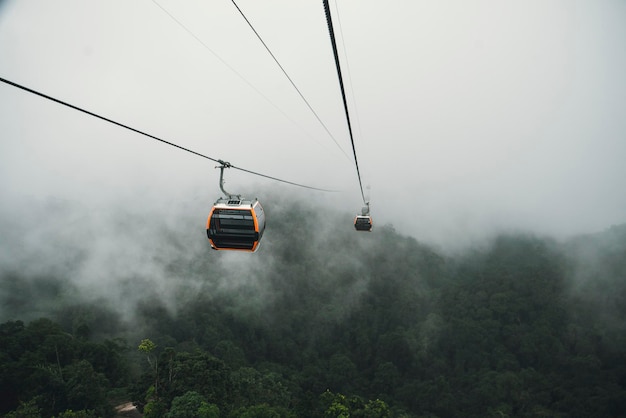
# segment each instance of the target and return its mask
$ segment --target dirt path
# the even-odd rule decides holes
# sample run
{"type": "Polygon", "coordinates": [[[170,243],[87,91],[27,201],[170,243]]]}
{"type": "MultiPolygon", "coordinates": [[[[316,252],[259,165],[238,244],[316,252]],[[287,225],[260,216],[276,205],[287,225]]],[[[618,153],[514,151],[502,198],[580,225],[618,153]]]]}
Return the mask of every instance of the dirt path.
{"type": "Polygon", "coordinates": [[[115,418],[141,418],[142,415],[131,402],[127,402],[119,405],[115,407],[116,413],[115,418]]]}

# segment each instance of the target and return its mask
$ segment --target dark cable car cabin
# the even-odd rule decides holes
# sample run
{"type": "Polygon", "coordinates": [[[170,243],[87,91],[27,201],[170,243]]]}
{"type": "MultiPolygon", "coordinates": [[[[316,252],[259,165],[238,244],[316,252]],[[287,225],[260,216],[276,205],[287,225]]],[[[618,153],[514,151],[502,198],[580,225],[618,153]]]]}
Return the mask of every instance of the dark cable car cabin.
{"type": "Polygon", "coordinates": [[[213,206],[207,220],[207,234],[211,247],[216,250],[235,250],[253,252],[257,250],[265,228],[265,213],[259,201],[255,199],[253,201],[247,200],[242,200],[234,196],[227,198],[220,198],[213,206]]]}
{"type": "Polygon", "coordinates": [[[368,215],[357,215],[354,220],[354,225],[356,230],[359,231],[371,231],[373,223],[372,221],[372,217],[368,215]]]}
{"type": "Polygon", "coordinates": [[[354,226],[357,231],[371,231],[373,224],[372,218],[369,213],[369,202],[367,202],[365,207],[363,207],[361,215],[356,215],[354,222],[354,226]]]}

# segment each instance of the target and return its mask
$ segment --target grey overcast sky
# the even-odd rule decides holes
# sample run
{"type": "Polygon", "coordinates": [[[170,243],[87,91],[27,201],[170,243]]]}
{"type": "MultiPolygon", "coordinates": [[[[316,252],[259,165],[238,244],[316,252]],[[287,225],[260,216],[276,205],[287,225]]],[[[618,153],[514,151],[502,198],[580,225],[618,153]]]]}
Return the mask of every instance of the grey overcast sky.
{"type": "MultiPolygon", "coordinates": [[[[622,0],[426,0],[331,0],[350,104],[359,163],[376,224],[392,223],[399,231],[434,244],[475,238],[497,229],[522,229],[560,237],[600,230],[626,221],[626,1],[622,0]]],[[[241,17],[231,1],[129,0],[0,0],[0,76],[169,141],[247,169],[307,185],[340,190],[332,194],[303,190],[232,170],[226,174],[228,191],[261,197],[260,191],[270,189],[356,213],[361,204],[349,139],[321,0],[238,0],[238,4],[341,146],[337,146],[312,114],[241,17]],[[163,8],[195,35],[185,31],[163,8]]],[[[7,223],[23,214],[24,205],[37,205],[55,197],[101,211],[121,205],[167,206],[178,200],[197,199],[206,213],[219,194],[216,164],[0,83],[0,214],[7,223]]]]}

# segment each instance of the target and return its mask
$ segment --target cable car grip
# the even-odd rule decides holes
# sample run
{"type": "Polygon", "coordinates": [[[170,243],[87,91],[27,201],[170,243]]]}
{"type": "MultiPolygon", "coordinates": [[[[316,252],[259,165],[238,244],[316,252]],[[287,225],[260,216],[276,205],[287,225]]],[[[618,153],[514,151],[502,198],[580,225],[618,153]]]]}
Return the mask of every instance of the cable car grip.
{"type": "Polygon", "coordinates": [[[234,197],[238,198],[236,199],[241,199],[241,195],[232,194],[228,192],[224,189],[224,184],[225,182],[223,174],[224,174],[224,168],[230,168],[233,166],[228,162],[226,162],[221,159],[217,161],[222,165],[214,167],[216,168],[220,168],[220,188],[223,193],[230,199],[234,197]]]}
{"type": "Polygon", "coordinates": [[[362,212],[362,216],[369,216],[370,213],[369,202],[365,202],[365,205],[367,206],[362,207],[361,214],[362,212]]]}

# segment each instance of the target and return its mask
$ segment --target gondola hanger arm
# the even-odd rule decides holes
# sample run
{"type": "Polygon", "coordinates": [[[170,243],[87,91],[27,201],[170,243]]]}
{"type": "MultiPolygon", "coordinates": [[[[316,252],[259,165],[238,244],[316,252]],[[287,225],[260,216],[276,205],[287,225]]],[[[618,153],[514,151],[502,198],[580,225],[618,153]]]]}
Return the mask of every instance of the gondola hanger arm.
{"type": "Polygon", "coordinates": [[[237,199],[241,199],[241,195],[238,195],[227,192],[224,188],[224,182],[225,184],[224,175],[224,169],[226,168],[230,168],[233,166],[228,162],[226,162],[221,159],[217,161],[222,165],[214,167],[216,168],[220,168],[220,183],[219,181],[220,188],[224,195],[230,199],[234,197],[237,197],[237,199]]]}

